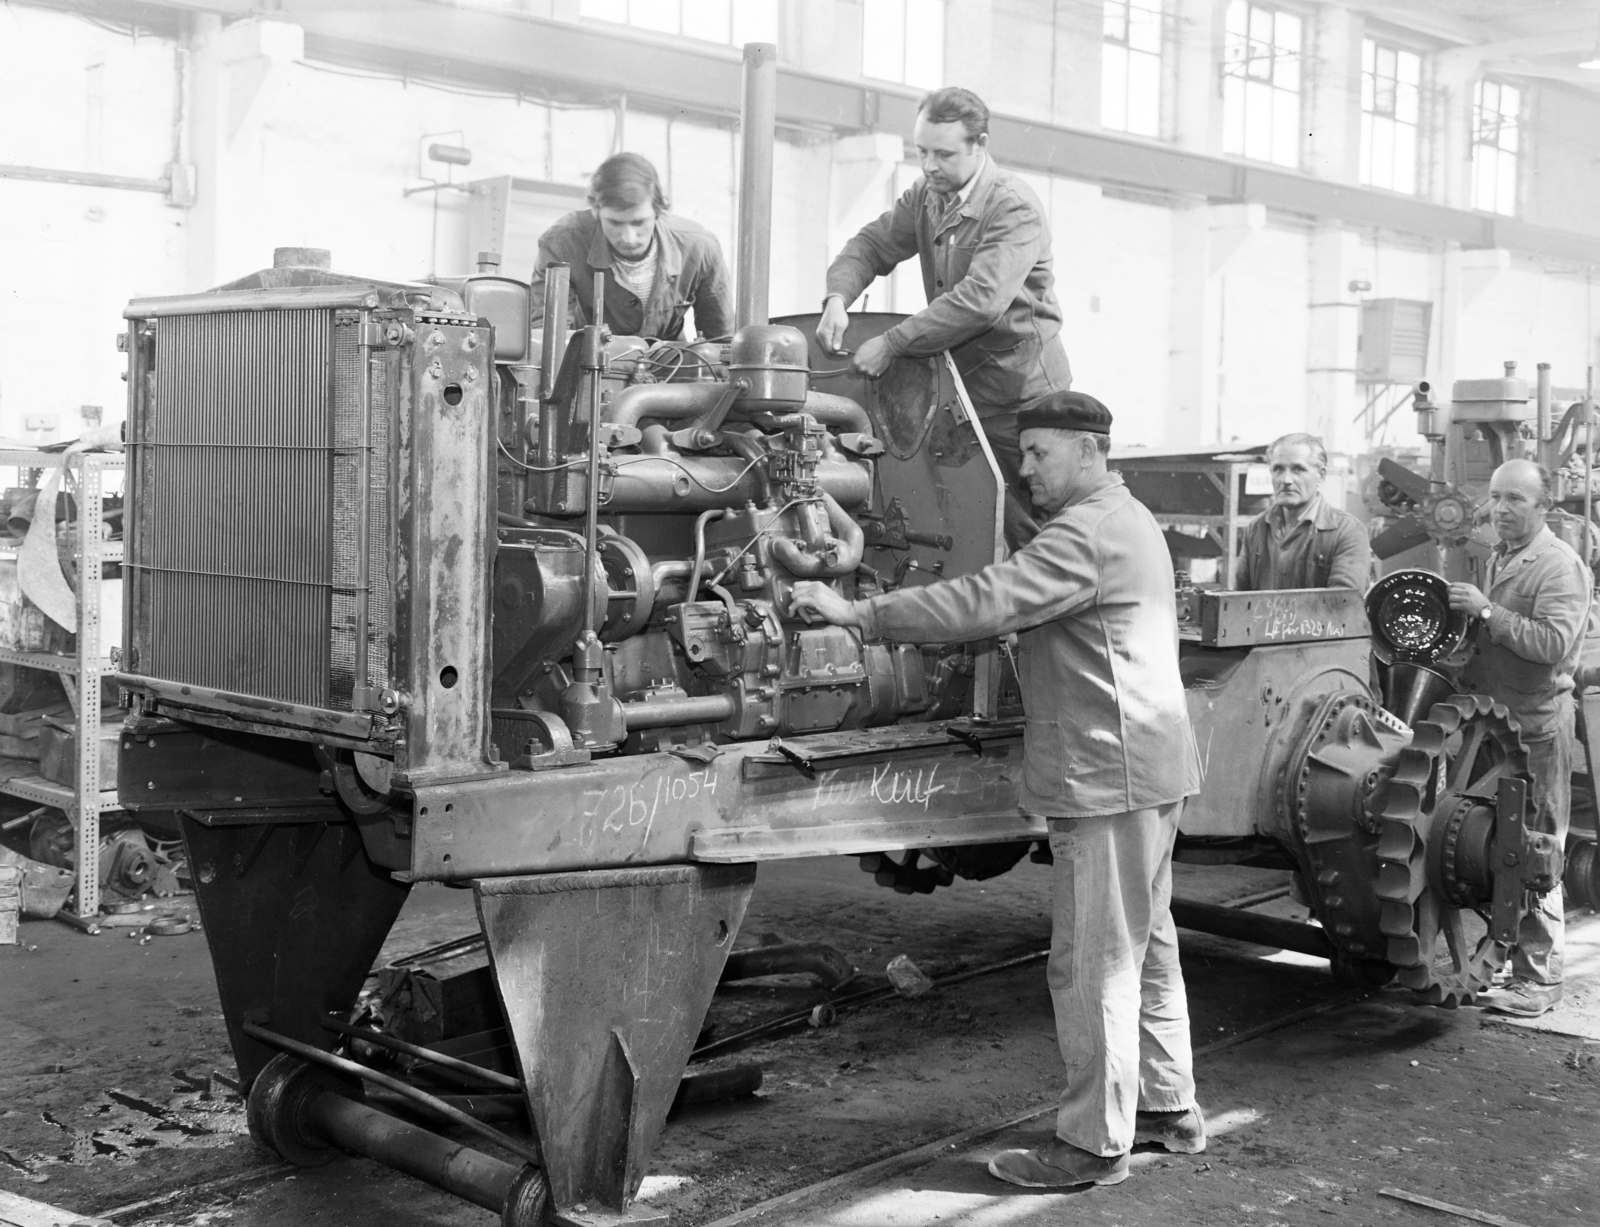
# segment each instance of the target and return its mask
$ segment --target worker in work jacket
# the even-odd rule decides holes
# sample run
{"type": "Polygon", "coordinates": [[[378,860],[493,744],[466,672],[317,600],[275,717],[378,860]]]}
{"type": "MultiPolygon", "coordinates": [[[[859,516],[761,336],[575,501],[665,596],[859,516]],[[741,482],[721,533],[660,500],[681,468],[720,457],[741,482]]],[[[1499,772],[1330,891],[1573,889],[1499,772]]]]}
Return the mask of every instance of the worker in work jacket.
{"type": "MultiPolygon", "coordinates": [[[[1450,607],[1472,616],[1476,629],[1473,655],[1462,674],[1462,689],[1491,696],[1514,716],[1527,749],[1531,782],[1528,830],[1553,835],[1563,846],[1569,824],[1575,717],[1573,693],[1591,601],[1592,575],[1575,551],[1552,533],[1544,518],[1553,501],[1553,482],[1548,470],[1526,459],[1503,463],[1491,476],[1488,506],[1500,543],[1489,558],[1485,592],[1465,582],[1450,585],[1450,607]]],[[[1512,981],[1489,1001],[1488,1009],[1529,1017],[1541,1015],[1562,1000],[1564,921],[1562,889],[1559,883],[1551,892],[1534,898],[1520,924],[1511,956],[1512,981]]]]}
{"type": "Polygon", "coordinates": [[[591,178],[588,209],[564,215],[542,234],[532,282],[533,324],[543,321],[545,270],[554,262],[569,265],[569,327],[578,328],[601,321],[615,334],[680,341],[687,312],[693,308],[696,328],[701,337],[728,336],[734,316],[728,271],[717,239],[697,223],[668,213],[666,199],[653,165],[638,154],[622,153],[604,161],[591,178]],[[592,279],[597,271],[605,274],[603,319],[596,314],[592,279]]]}
{"type": "Polygon", "coordinates": [[[1355,516],[1329,505],[1320,492],[1327,469],[1327,454],[1321,439],[1307,433],[1285,434],[1269,446],[1267,454],[1273,485],[1273,504],[1246,526],[1235,585],[1238,590],[1259,590],[1332,587],[1365,591],[1369,583],[1372,557],[1367,530],[1355,516]]]}
{"type": "Polygon", "coordinates": [[[1067,1080],[1051,1146],[996,1157],[990,1172],[1005,1180],[1040,1187],[1117,1182],[1127,1176],[1129,1149],[1141,1138],[1191,1152],[1204,1148],[1204,1131],[1195,1104],[1185,995],[1170,909],[1171,855],[1183,799],[1200,790],[1200,766],[1179,671],[1178,631],[1170,565],[1160,526],[1106,465],[1111,414],[1100,402],[1081,393],[1059,391],[1024,409],[1019,417],[1023,477],[1045,524],[1017,553],[974,574],[851,602],[819,580],[796,584],[791,607],[795,616],[859,628],[863,639],[913,643],[973,641],[1017,631],[1022,655],[1017,671],[1027,716],[1019,802],[1024,812],[1046,818],[1055,865],[1055,908],[1049,977],[1067,1080]]]}
{"type": "Polygon", "coordinates": [[[1060,337],[1062,313],[1053,289],[1051,233],[1043,206],[1026,182],[999,167],[987,153],[989,112],[971,91],[946,87],[922,99],[912,133],[924,174],[887,211],[848,241],[828,269],[823,314],[816,333],[825,351],[841,351],[850,307],[875,278],[888,275],[906,259],[919,257],[927,307],[858,346],[850,365],[858,373],[876,379],[895,358],[935,356],[950,350],[1008,486],[1007,537],[1014,546],[1038,529],[1027,511],[1025,489],[1020,485],[1017,413],[1022,405],[1052,391],[1070,389],[1072,372],[1060,337]]]}

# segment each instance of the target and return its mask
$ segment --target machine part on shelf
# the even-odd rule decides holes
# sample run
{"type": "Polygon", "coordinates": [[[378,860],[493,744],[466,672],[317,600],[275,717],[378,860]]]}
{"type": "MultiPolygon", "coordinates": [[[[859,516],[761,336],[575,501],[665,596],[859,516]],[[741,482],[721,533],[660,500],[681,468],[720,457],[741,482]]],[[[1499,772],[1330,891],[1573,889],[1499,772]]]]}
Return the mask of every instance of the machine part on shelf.
{"type": "Polygon", "coordinates": [[[729,955],[720,978],[722,984],[773,975],[811,974],[823,988],[836,992],[856,977],[856,968],[834,947],[820,943],[778,943],[737,950],[729,955]]]}
{"type": "MultiPolygon", "coordinates": [[[[502,1215],[505,1227],[539,1227],[548,1220],[548,1192],[535,1164],[516,1166],[401,1120],[360,1102],[360,1085],[285,1053],[268,1063],[251,1087],[246,1106],[250,1131],[257,1142],[298,1166],[322,1166],[343,1152],[375,1160],[502,1215]]],[[[487,1127],[467,1116],[480,1131],[487,1127]]]]}
{"type": "Polygon", "coordinates": [[[74,875],[70,869],[44,863],[0,846],[0,865],[11,865],[21,869],[20,902],[21,914],[30,918],[47,919],[55,917],[61,910],[74,885],[74,875]]]}
{"type": "Polygon", "coordinates": [[[473,888],[544,1157],[546,1173],[557,1205],[596,1204],[620,1213],[636,1193],[742,917],[755,881],[755,864],[664,866],[477,880],[473,888]],[[579,1116],[572,1104],[594,1105],[579,1116]]]}

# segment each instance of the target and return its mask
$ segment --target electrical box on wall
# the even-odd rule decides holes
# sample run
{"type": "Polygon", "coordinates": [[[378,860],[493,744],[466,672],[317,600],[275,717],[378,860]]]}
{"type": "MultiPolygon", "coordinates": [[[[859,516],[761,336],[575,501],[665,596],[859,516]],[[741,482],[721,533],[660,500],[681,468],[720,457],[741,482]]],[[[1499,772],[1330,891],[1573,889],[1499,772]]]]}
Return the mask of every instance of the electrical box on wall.
{"type": "Polygon", "coordinates": [[[1368,384],[1410,384],[1425,378],[1432,313],[1432,302],[1393,298],[1362,301],[1358,342],[1357,381],[1368,384]]]}

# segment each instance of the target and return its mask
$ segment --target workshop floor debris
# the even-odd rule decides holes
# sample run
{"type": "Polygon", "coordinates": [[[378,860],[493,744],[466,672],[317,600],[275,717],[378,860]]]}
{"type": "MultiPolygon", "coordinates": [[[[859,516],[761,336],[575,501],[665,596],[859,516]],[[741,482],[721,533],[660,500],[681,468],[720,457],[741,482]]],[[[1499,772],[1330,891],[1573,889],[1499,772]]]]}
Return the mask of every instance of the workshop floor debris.
{"type": "MultiPolygon", "coordinates": [[[[1481,1011],[1418,1009],[1393,992],[1364,998],[1334,984],[1323,962],[1200,935],[1182,934],[1201,1087],[1216,1139],[1202,1156],[1142,1155],[1128,1183],[1073,1196],[1000,1190],[982,1168],[994,1150],[1039,1143],[1050,1133],[1049,1111],[997,1131],[994,1125],[1037,1111],[1053,1094],[1059,1065],[1042,965],[1035,963],[906,998],[897,995],[729,1056],[762,1062],[766,1083],[755,1098],[688,1108],[669,1123],[641,1196],[682,1227],[728,1222],[876,1227],[1115,1222],[1140,1227],[1173,1224],[1448,1223],[1440,1212],[1378,1195],[1390,1186],[1536,1227],[1600,1221],[1593,1163],[1600,1154],[1600,1045],[1583,1038],[1600,1010],[1600,917],[1573,918],[1568,1034],[1531,1030],[1481,1011]],[[906,1152],[973,1130],[977,1137],[906,1164],[906,1152]]],[[[342,1160],[315,1170],[286,1169],[247,1139],[202,933],[138,945],[111,934],[92,939],[56,923],[24,922],[25,946],[0,953],[0,1190],[133,1227],[297,1227],[309,1223],[362,1227],[492,1223],[494,1216],[366,1161],[342,1160]]],[[[907,898],[879,888],[848,859],[763,866],[740,945],[763,938],[834,944],[860,971],[848,989],[883,982],[887,963],[902,953],[933,979],[1039,949],[1048,942],[1048,869],[1026,864],[1004,878],[907,898]]],[[[383,956],[394,957],[473,930],[471,894],[432,885],[415,890],[383,956]]],[[[809,976],[789,976],[725,987],[712,1010],[713,1037],[824,999],[809,976]]],[[[1272,891],[1285,876],[1266,871],[1179,868],[1179,894],[1219,903],[1272,891]]],[[[1261,905],[1271,914],[1304,916],[1282,897],[1261,905]]]]}

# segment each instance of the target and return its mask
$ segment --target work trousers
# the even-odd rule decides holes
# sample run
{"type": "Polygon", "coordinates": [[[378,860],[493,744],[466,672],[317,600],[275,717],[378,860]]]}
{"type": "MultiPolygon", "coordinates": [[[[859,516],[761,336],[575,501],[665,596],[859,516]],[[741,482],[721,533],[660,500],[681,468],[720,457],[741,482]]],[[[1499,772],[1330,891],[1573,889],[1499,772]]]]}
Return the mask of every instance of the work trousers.
{"type": "Polygon", "coordinates": [[[1133,1146],[1136,1111],[1180,1111],[1194,1106],[1195,1094],[1187,1002],[1171,911],[1171,861],[1182,803],[1106,816],[1049,820],[1050,845],[1054,859],[1053,935],[1048,977],[1067,1082],[1057,1114],[1056,1135],[1074,1146],[1099,1156],[1123,1155],[1133,1146]]]}
{"type": "MultiPolygon", "coordinates": [[[[1554,835],[1564,850],[1571,809],[1571,776],[1575,742],[1573,710],[1570,703],[1552,738],[1526,743],[1532,780],[1532,811],[1527,825],[1530,830],[1554,835]]],[[[1511,954],[1512,975],[1547,985],[1563,982],[1564,914],[1563,890],[1559,882],[1546,895],[1534,896],[1518,927],[1517,942],[1511,954]]]]}

